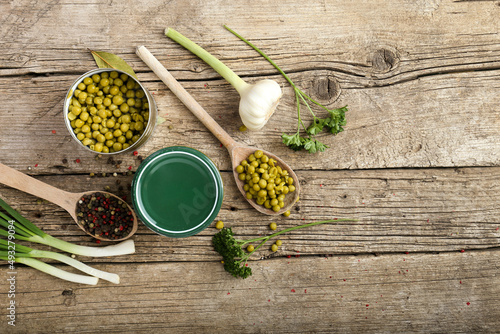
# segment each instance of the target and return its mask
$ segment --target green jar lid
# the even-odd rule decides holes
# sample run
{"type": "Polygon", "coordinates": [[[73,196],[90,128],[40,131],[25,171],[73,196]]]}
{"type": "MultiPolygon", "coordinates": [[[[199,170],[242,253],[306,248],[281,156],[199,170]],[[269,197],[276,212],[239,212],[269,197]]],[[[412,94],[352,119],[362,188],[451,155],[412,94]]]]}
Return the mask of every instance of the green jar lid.
{"type": "Polygon", "coordinates": [[[152,230],[161,235],[178,238],[190,236],[198,233],[207,227],[216,217],[221,207],[223,199],[223,185],[220,173],[214,164],[206,155],[192,148],[180,146],[175,146],[162,149],[154,153],[142,162],[135,175],[132,185],[132,199],[135,210],[144,224],[152,230]]]}

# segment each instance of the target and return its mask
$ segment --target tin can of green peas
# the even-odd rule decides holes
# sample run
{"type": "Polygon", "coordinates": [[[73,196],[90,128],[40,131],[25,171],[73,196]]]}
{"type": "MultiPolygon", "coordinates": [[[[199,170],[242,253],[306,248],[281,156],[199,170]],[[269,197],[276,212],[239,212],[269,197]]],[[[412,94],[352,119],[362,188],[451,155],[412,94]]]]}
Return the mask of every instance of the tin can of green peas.
{"type": "Polygon", "coordinates": [[[63,114],[65,123],[73,139],[83,148],[97,154],[110,155],[134,151],[147,142],[154,130],[157,119],[157,106],[151,94],[137,79],[123,71],[108,68],[89,71],[79,77],[69,88],[64,101],[63,114]]]}

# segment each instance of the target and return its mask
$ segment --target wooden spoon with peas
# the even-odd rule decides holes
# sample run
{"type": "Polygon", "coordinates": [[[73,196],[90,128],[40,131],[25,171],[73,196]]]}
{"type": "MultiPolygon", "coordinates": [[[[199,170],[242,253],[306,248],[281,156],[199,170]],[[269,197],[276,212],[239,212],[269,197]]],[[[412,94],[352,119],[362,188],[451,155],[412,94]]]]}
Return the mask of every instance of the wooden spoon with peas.
{"type": "Polygon", "coordinates": [[[289,210],[297,201],[299,197],[300,185],[298,178],[292,169],[281,159],[272,153],[264,150],[259,150],[253,147],[245,146],[239,144],[228,134],[180,84],[168,71],[143,45],[136,49],[137,54],[183,103],[212,133],[227,149],[231,158],[233,174],[238,188],[245,198],[255,209],[264,214],[273,215],[282,214],[289,210]],[[260,151],[270,159],[276,160],[276,166],[280,166],[284,170],[288,171],[288,176],[293,178],[293,184],[295,187],[295,191],[287,194],[284,200],[284,206],[277,211],[269,209],[262,205],[257,204],[255,200],[247,198],[244,188],[245,182],[239,179],[239,174],[236,169],[243,160],[247,159],[250,155],[254,154],[257,150],[260,151]]]}
{"type": "MultiPolygon", "coordinates": [[[[110,193],[102,191],[91,191],[79,193],[74,193],[65,191],[52,186],[5,165],[0,163],[0,182],[8,186],[47,200],[61,207],[67,211],[83,231],[89,235],[95,238],[106,241],[121,241],[129,238],[137,231],[138,225],[137,218],[131,207],[124,201],[118,197],[110,193]],[[83,198],[98,193],[110,198],[114,198],[118,203],[120,201],[127,206],[122,208],[126,211],[126,215],[134,219],[127,218],[127,223],[132,224],[130,232],[125,235],[121,236],[116,239],[103,235],[95,235],[88,231],[80,222],[82,218],[78,216],[78,206],[81,206],[82,197],[83,198]]],[[[116,224],[114,228],[119,228],[116,224]]],[[[109,220],[106,222],[109,224],[109,220]]]]}

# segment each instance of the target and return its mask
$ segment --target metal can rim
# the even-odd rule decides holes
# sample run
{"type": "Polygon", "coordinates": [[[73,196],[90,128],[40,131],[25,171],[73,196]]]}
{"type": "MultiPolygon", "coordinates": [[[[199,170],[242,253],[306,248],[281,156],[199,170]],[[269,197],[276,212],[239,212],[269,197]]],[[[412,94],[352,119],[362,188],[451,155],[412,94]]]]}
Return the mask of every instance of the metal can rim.
{"type": "Polygon", "coordinates": [[[63,108],[63,115],[66,126],[71,136],[78,144],[78,145],[95,154],[110,155],[115,155],[133,151],[136,150],[147,142],[151,136],[155,128],[157,121],[157,105],[151,93],[143,86],[141,82],[126,72],[120,70],[109,68],[99,68],[97,69],[91,70],[83,74],[75,80],[66,93],[63,108]],[[127,148],[123,150],[116,152],[105,153],[101,152],[97,152],[84,145],[76,136],[71,126],[71,122],[67,117],[69,105],[74,92],[79,84],[86,78],[98,73],[109,72],[114,72],[112,71],[127,75],[135,81],[144,91],[149,104],[149,120],[144,132],[138,140],[127,148]]]}

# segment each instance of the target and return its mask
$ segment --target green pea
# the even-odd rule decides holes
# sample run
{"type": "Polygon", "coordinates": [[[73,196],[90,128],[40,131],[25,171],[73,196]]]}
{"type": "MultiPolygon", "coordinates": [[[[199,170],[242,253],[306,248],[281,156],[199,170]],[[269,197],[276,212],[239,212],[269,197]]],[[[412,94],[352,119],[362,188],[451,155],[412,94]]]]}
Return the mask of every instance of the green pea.
{"type": "Polygon", "coordinates": [[[104,87],[108,86],[109,84],[109,79],[105,78],[104,78],[100,80],[99,84],[104,87]]]}
{"type": "Polygon", "coordinates": [[[83,133],[89,133],[91,130],[89,125],[86,124],[81,127],[83,133]]]}
{"type": "Polygon", "coordinates": [[[243,173],[244,171],[244,167],[242,165],[238,165],[236,168],[236,172],[239,173],[243,173]]]}
{"type": "Polygon", "coordinates": [[[76,119],[78,120],[75,120],[75,126],[78,128],[80,128],[86,123],[80,119],[76,119]]]}
{"type": "Polygon", "coordinates": [[[122,135],[117,138],[117,142],[123,144],[127,141],[126,140],[125,136],[122,135]]]}
{"type": "Polygon", "coordinates": [[[100,143],[104,143],[106,139],[104,135],[101,133],[96,136],[96,140],[100,143]]]}
{"type": "Polygon", "coordinates": [[[118,151],[122,150],[122,143],[115,142],[113,145],[113,149],[116,151],[118,151]]]}

